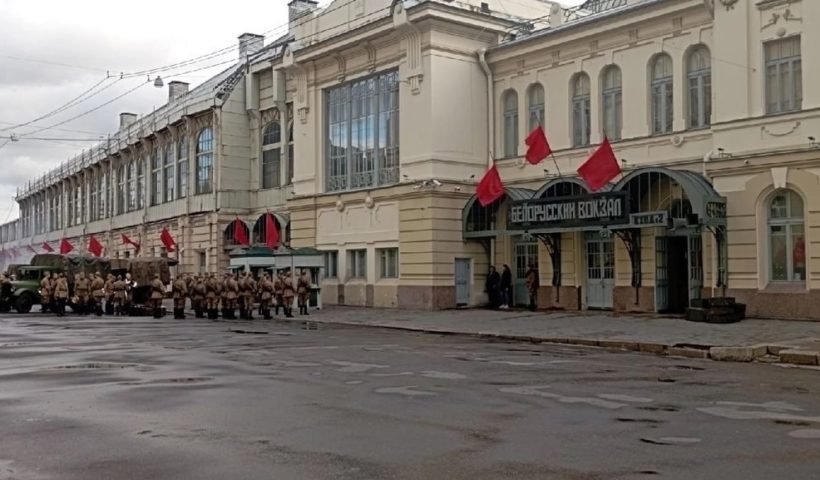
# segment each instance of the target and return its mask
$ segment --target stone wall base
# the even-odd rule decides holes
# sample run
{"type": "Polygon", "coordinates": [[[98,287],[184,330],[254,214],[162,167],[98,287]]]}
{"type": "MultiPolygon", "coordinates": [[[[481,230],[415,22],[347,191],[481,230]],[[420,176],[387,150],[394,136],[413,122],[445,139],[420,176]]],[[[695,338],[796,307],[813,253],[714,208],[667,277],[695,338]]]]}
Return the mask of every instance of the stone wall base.
{"type": "Polygon", "coordinates": [[[613,290],[613,311],[639,313],[654,312],[655,308],[654,287],[632,287],[616,286],[613,290]]]}
{"type": "Polygon", "coordinates": [[[746,317],[807,320],[820,321],[820,291],[816,290],[796,292],[762,292],[756,289],[728,289],[725,296],[735,297],[737,302],[746,304],[746,317]]]}
{"type": "Polygon", "coordinates": [[[580,310],[581,306],[581,288],[572,286],[563,286],[555,287],[551,286],[541,286],[539,290],[538,303],[538,308],[549,309],[576,310],[580,310]]]}
{"type": "Polygon", "coordinates": [[[455,286],[418,286],[400,285],[398,288],[398,308],[405,309],[442,310],[456,307],[456,295],[455,286]]]}

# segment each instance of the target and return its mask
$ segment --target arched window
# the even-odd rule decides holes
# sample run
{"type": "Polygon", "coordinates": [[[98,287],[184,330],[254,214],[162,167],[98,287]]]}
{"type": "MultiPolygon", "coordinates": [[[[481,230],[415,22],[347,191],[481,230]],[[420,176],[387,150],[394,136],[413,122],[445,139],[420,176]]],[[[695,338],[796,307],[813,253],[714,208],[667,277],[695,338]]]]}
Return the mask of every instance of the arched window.
{"type": "Polygon", "coordinates": [[[212,193],[213,189],[213,133],[211,128],[207,127],[201,130],[197,138],[196,157],[196,194],[212,193]]]}
{"type": "Polygon", "coordinates": [[[281,185],[281,128],[278,120],[274,120],[265,127],[262,138],[262,159],[261,184],[263,189],[268,189],[282,186],[281,185]]]}
{"type": "Polygon", "coordinates": [[[584,73],[579,73],[573,78],[572,85],[572,108],[573,142],[573,146],[577,147],[589,145],[590,141],[590,81],[588,75],[584,73]]]}
{"type": "Polygon", "coordinates": [[[701,45],[694,48],[689,54],[687,64],[687,71],[689,102],[689,128],[701,128],[709,126],[711,122],[711,64],[709,51],[705,46],[701,45]]]}
{"type": "Polygon", "coordinates": [[[545,97],[543,85],[536,83],[529,87],[528,92],[528,100],[529,122],[528,126],[530,132],[539,124],[543,126],[545,114],[545,97]]]}
{"type": "Polygon", "coordinates": [[[126,182],[126,169],[124,165],[120,165],[117,169],[116,174],[116,194],[117,198],[116,213],[118,215],[125,213],[126,206],[128,195],[127,197],[126,182]]]}
{"type": "Polygon", "coordinates": [[[252,241],[255,244],[265,245],[267,240],[267,217],[269,216],[273,217],[274,223],[279,234],[279,241],[277,246],[285,244],[285,232],[282,227],[282,225],[277,217],[271,213],[265,213],[258,218],[254,225],[252,241]]]}
{"type": "Polygon", "coordinates": [[[603,130],[605,135],[611,140],[620,140],[622,128],[622,78],[620,68],[614,65],[607,68],[602,75],[602,96],[603,118],[603,130]]]}
{"type": "Polygon", "coordinates": [[[136,188],[137,166],[137,161],[133,158],[128,165],[127,177],[126,182],[128,202],[127,211],[132,211],[136,209],[136,188]]]}
{"type": "Polygon", "coordinates": [[[177,167],[177,182],[178,198],[184,198],[187,196],[188,188],[188,184],[189,160],[188,155],[189,149],[188,145],[189,139],[188,137],[184,137],[179,140],[178,146],[177,167]]]}
{"type": "MultiPolygon", "coordinates": [[[[236,228],[237,226],[235,221],[230,221],[226,227],[223,233],[224,247],[228,248],[240,245],[236,240],[236,228]]],[[[250,239],[250,230],[245,222],[243,221],[240,226],[244,231],[246,238],[250,239]]]]}
{"type": "Polygon", "coordinates": [[[164,202],[170,202],[175,200],[176,178],[175,180],[176,157],[176,143],[173,142],[165,146],[164,153],[163,175],[164,187],[164,202]]]}
{"type": "Polygon", "coordinates": [[[652,63],[651,76],[652,122],[654,134],[662,134],[671,133],[673,129],[673,75],[672,60],[670,56],[666,54],[661,54],[656,56],[652,63]]]}
{"type": "Polygon", "coordinates": [[[141,209],[144,208],[145,202],[145,163],[146,163],[144,158],[138,158],[137,161],[137,183],[136,187],[137,191],[137,209],[141,209]]]}
{"type": "Polygon", "coordinates": [[[517,155],[518,139],[518,97],[515,90],[507,90],[502,97],[503,109],[503,152],[505,157],[512,157],[517,155]]]}
{"type": "Polygon", "coordinates": [[[164,150],[156,146],[151,157],[151,205],[153,206],[161,204],[163,200],[162,189],[163,163],[162,152],[164,150]]]}
{"type": "Polygon", "coordinates": [[[804,219],[804,206],[802,198],[795,191],[783,189],[775,192],[768,205],[768,226],[770,265],[770,279],[775,282],[804,282],[806,277],[806,249],[804,219]]]}

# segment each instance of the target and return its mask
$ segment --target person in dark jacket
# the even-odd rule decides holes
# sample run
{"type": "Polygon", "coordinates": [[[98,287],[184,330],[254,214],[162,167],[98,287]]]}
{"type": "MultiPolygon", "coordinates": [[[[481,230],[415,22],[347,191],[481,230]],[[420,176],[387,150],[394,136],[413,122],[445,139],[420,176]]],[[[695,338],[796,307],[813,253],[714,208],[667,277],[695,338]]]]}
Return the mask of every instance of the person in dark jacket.
{"type": "Polygon", "coordinates": [[[529,310],[534,311],[537,307],[537,295],[540,284],[540,275],[536,264],[530,262],[529,269],[526,274],[526,283],[529,295],[529,310]]]}
{"type": "Polygon", "coordinates": [[[488,295],[489,303],[490,308],[498,308],[499,304],[499,295],[501,278],[495,267],[491,265],[486,279],[485,290],[488,295]]]}
{"type": "Polygon", "coordinates": [[[501,308],[506,309],[510,308],[512,301],[512,274],[510,268],[507,264],[504,264],[501,276],[500,288],[501,294],[501,308]]]}

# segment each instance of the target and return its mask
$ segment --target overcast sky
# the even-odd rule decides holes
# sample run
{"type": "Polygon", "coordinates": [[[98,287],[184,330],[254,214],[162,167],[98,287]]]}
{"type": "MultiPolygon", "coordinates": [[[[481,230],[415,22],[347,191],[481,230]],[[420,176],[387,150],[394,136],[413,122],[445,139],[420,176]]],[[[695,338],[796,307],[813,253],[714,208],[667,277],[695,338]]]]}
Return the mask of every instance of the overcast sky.
{"type": "MultiPolygon", "coordinates": [[[[17,188],[93,145],[96,139],[116,131],[118,112],[147,113],[166,102],[168,80],[181,80],[196,85],[228,65],[221,65],[191,73],[183,72],[229,61],[237,56],[236,49],[160,74],[167,85],[158,90],[143,77],[116,80],[122,72],[137,72],[177,63],[235,45],[237,36],[245,32],[265,34],[270,40],[286,32],[288,0],[241,0],[236,2],[145,0],[133,4],[98,0],[0,0],[0,146],[0,195],[0,224],[18,217],[17,207],[13,200],[17,188]],[[101,81],[100,93],[58,114],[24,127],[7,128],[35,119],[67,103],[101,81]],[[97,110],[53,129],[39,130],[65,121],[96,108],[97,110]],[[146,84],[106,106],[99,106],[142,84],[146,84]],[[12,132],[21,137],[18,142],[6,142],[12,132]],[[27,140],[26,135],[49,140],[27,140]],[[106,81],[107,71],[114,77],[106,81]]],[[[564,0],[565,5],[579,4],[582,0],[564,0]]]]}

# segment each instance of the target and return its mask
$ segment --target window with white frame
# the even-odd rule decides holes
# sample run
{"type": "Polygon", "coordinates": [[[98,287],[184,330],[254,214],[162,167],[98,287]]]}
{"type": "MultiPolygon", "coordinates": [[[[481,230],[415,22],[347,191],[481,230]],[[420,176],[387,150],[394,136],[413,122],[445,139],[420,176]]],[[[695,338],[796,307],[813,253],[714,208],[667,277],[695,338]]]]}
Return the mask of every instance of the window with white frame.
{"type": "Polygon", "coordinates": [[[804,205],[801,196],[792,190],[784,189],[774,192],[768,206],[768,227],[770,262],[770,279],[774,282],[805,282],[806,276],[806,249],[804,215],[804,205]]]}
{"type": "Polygon", "coordinates": [[[98,193],[97,174],[96,176],[93,170],[86,176],[89,188],[89,221],[93,221],[97,219],[97,205],[98,193]]]}
{"type": "Polygon", "coordinates": [[[527,97],[529,119],[528,128],[530,132],[535,129],[538,125],[543,125],[545,121],[545,96],[543,86],[539,83],[535,83],[529,87],[527,97]]]}
{"type": "Polygon", "coordinates": [[[126,168],[121,164],[117,169],[116,179],[117,187],[117,203],[116,214],[119,215],[125,213],[126,203],[128,198],[128,194],[126,186],[127,182],[126,175],[126,168]]]}
{"type": "Polygon", "coordinates": [[[183,136],[183,138],[179,140],[178,145],[177,170],[177,186],[178,198],[184,198],[187,196],[188,186],[188,167],[189,163],[188,154],[189,149],[188,144],[188,137],[183,136]]]}
{"type": "MultiPolygon", "coordinates": [[[[327,113],[327,126],[326,190],[333,191],[363,188],[396,183],[399,179],[399,80],[397,71],[391,71],[352,82],[329,90],[326,95],[327,113]]],[[[292,172],[287,172],[288,178],[292,178],[292,172]]]]}
{"type": "Polygon", "coordinates": [[[610,65],[604,72],[602,76],[602,88],[601,92],[602,96],[603,131],[606,137],[611,140],[620,140],[622,135],[622,77],[620,68],[614,65],[610,65]]]}
{"type": "Polygon", "coordinates": [[[201,130],[197,138],[196,155],[196,194],[212,193],[213,189],[213,132],[211,128],[207,127],[201,130]]]}
{"type": "Polygon", "coordinates": [[[338,278],[338,251],[334,250],[332,251],[323,251],[325,273],[324,274],[326,278],[338,278]]]}
{"type": "Polygon", "coordinates": [[[128,165],[127,177],[126,182],[128,202],[128,206],[127,210],[130,212],[136,209],[136,173],[137,171],[136,160],[132,159],[128,165]]]}
{"type": "Polygon", "coordinates": [[[145,205],[145,163],[146,163],[144,158],[138,158],[137,161],[137,181],[136,185],[137,209],[142,209],[145,205]]]}
{"type": "Polygon", "coordinates": [[[78,181],[75,188],[75,225],[82,225],[84,222],[84,218],[85,208],[83,208],[84,204],[84,187],[81,182],[78,181]]]}
{"type": "Polygon", "coordinates": [[[510,89],[505,92],[502,97],[503,115],[503,153],[504,157],[512,157],[517,156],[517,151],[519,139],[518,136],[518,96],[515,90],[510,89]]]}
{"type": "Polygon", "coordinates": [[[366,279],[367,275],[367,249],[356,249],[354,250],[349,250],[347,260],[347,275],[348,279],[366,279]]]}
{"type": "Polygon", "coordinates": [[[281,127],[278,120],[274,120],[265,126],[262,138],[262,164],[261,175],[262,179],[261,184],[263,189],[277,188],[281,186],[281,154],[282,150],[281,139],[281,127]]]}
{"type": "Polygon", "coordinates": [[[666,54],[659,54],[654,59],[652,63],[651,74],[651,88],[652,122],[653,134],[662,134],[671,133],[673,129],[673,69],[672,60],[670,56],[666,54]]]}
{"type": "Polygon", "coordinates": [[[176,142],[172,142],[164,147],[163,161],[163,169],[164,199],[165,202],[170,202],[175,200],[175,192],[176,182],[175,178],[176,158],[176,142]]]}
{"type": "Polygon", "coordinates": [[[151,205],[153,206],[161,204],[163,199],[162,184],[163,162],[161,155],[162,149],[156,146],[151,157],[151,205]]]}
{"type": "Polygon", "coordinates": [[[398,278],[398,248],[384,248],[382,249],[377,249],[377,257],[379,260],[379,278],[384,279],[391,279],[398,278]]]}
{"type": "Polygon", "coordinates": [[[802,72],[801,39],[800,35],[779,40],[768,42],[764,45],[766,66],[766,111],[770,114],[801,110],[802,106],[802,72]]]}
{"type": "Polygon", "coordinates": [[[591,127],[590,118],[591,109],[590,86],[590,81],[587,73],[579,73],[574,78],[572,84],[572,105],[573,147],[587,146],[590,142],[590,131],[591,127]]]}
{"type": "Polygon", "coordinates": [[[109,184],[109,179],[108,168],[106,166],[100,173],[98,187],[99,191],[98,204],[98,219],[103,219],[107,217],[107,208],[109,184]]]}
{"type": "Polygon", "coordinates": [[[687,72],[689,103],[689,128],[703,128],[711,125],[711,112],[712,108],[711,91],[711,62],[710,53],[707,47],[703,45],[699,45],[690,52],[687,61],[687,72]]]}

